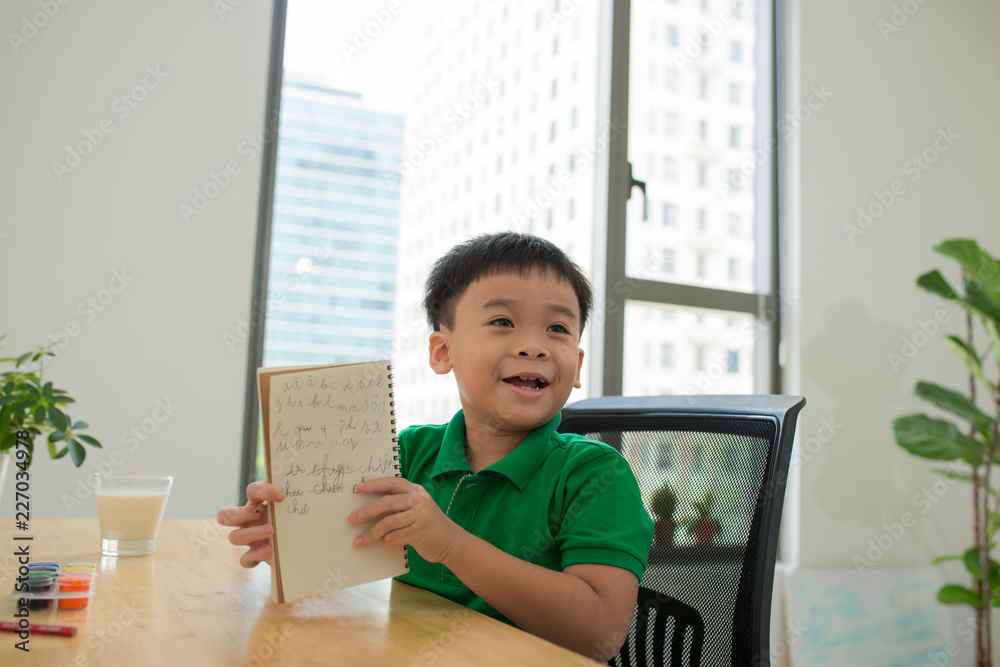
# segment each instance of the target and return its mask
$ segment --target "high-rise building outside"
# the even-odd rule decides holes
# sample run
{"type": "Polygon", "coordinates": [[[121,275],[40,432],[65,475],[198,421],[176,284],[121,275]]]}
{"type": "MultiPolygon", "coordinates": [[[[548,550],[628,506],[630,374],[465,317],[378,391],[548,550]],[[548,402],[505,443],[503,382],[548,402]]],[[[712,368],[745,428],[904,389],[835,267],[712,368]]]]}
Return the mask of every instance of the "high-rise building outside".
{"type": "Polygon", "coordinates": [[[305,76],[285,72],[278,144],[263,361],[265,366],[350,362],[389,357],[392,348],[399,231],[399,189],[395,185],[401,160],[404,120],[400,115],[367,109],[360,94],[332,89],[305,76]]]}
{"type": "MultiPolygon", "coordinates": [[[[605,214],[595,206],[597,167],[612,142],[624,140],[623,126],[598,126],[600,2],[439,0],[401,18],[420,37],[417,50],[406,54],[417,92],[407,114],[405,147],[403,151],[394,356],[400,424],[446,422],[460,406],[451,376],[434,377],[427,363],[427,327],[421,307],[423,282],[433,261],[455,244],[480,233],[508,230],[532,232],[554,241],[588,272],[594,267],[594,218],[605,214]]],[[[752,3],[726,0],[632,2],[629,151],[635,177],[648,182],[645,202],[637,190],[628,205],[628,274],[642,278],[750,292],[755,290],[755,198],[753,177],[738,170],[753,150],[756,133],[756,28],[752,3]]],[[[707,393],[752,393],[756,334],[752,318],[742,314],[631,302],[626,309],[625,394],[707,393]]],[[[570,401],[591,395],[585,359],[583,388],[574,391],[570,401]]],[[[603,304],[597,303],[593,317],[603,318],[603,304]]],[[[589,327],[581,347],[589,353],[589,327]]]]}

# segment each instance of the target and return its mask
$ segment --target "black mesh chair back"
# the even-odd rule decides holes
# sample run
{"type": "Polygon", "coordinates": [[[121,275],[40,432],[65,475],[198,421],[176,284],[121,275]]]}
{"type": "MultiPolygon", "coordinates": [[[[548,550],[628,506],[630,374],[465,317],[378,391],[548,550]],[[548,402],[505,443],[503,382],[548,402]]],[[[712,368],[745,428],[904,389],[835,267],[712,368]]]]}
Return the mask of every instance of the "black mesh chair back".
{"type": "Polygon", "coordinates": [[[769,632],[771,600],[781,512],[796,419],[805,402],[801,396],[706,396],[606,397],[583,400],[563,408],[560,431],[581,434],[617,448],[631,465],[656,528],[629,638],[613,663],[627,667],[670,665],[741,666],[766,667],[769,663],[769,632]],[[655,515],[657,492],[668,486],[677,498],[673,518],[655,515]],[[658,632],[654,625],[661,620],[673,630],[668,642],[667,631],[658,632]]]}

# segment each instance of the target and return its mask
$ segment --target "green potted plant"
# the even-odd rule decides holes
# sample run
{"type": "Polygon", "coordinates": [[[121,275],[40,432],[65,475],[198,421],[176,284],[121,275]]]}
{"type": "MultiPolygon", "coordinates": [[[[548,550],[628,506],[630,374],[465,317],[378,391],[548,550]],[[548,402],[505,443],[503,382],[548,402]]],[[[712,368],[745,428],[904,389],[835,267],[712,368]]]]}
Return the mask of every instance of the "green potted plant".
{"type": "Polygon", "coordinates": [[[79,432],[89,426],[83,421],[72,421],[64,408],[75,401],[65,390],[57,388],[44,377],[46,358],[56,356],[49,345],[12,358],[0,358],[0,363],[13,364],[13,369],[0,373],[0,454],[13,454],[17,449],[19,441],[26,443],[27,458],[18,458],[18,465],[25,469],[30,465],[36,438],[45,435],[49,456],[55,460],[69,455],[75,466],[81,466],[86,456],[85,445],[101,448],[101,442],[90,436],[79,432]]]}
{"type": "Polygon", "coordinates": [[[674,518],[677,498],[669,483],[666,482],[653,493],[650,499],[650,508],[654,516],[654,542],[661,545],[674,546],[674,535],[677,524],[674,518]]]}
{"type": "Polygon", "coordinates": [[[938,591],[937,598],[941,603],[970,605],[974,609],[976,634],[976,666],[992,665],[990,636],[991,608],[1000,605],[1000,564],[990,557],[995,535],[1000,528],[1000,494],[991,482],[992,465],[1000,461],[998,434],[1000,427],[1000,392],[996,371],[1000,364],[1000,264],[973,240],[955,239],[942,242],[933,250],[957,261],[961,268],[961,290],[955,290],[937,269],[921,275],[916,282],[920,288],[950,301],[966,312],[964,339],[950,334],[943,339],[968,370],[968,384],[963,392],[930,382],[917,382],[915,394],[947,414],[947,418],[932,417],[922,413],[901,416],[892,423],[895,441],[910,453],[926,459],[955,462],[955,468],[933,470],[951,479],[972,483],[972,529],[973,545],[962,554],[937,558],[934,563],[950,560],[961,560],[971,579],[971,586],[947,584],[938,591]],[[972,339],[978,322],[988,339],[985,346],[972,339]]]}
{"type": "Polygon", "coordinates": [[[720,528],[720,523],[713,515],[715,500],[713,492],[708,490],[700,501],[695,502],[694,506],[697,514],[689,523],[688,532],[692,537],[695,545],[702,546],[712,544],[720,528]]]}

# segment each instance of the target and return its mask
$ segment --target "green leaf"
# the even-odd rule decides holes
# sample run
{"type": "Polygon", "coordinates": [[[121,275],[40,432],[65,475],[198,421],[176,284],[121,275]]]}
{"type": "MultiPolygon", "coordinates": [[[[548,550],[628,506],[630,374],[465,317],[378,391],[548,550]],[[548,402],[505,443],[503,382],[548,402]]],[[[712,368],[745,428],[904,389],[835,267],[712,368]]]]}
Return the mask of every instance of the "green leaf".
{"type": "Polygon", "coordinates": [[[944,604],[967,604],[976,608],[982,608],[982,599],[968,588],[960,585],[950,584],[942,587],[938,592],[937,597],[938,601],[944,604]]]}
{"type": "Polygon", "coordinates": [[[917,383],[915,391],[917,396],[972,423],[978,429],[984,431],[990,428],[993,423],[993,419],[984,413],[964,395],[936,384],[922,381],[917,383]]]}
{"type": "Polygon", "coordinates": [[[54,397],[54,402],[59,405],[65,405],[75,403],[75,399],[74,399],[67,395],[58,395],[54,397]]]}
{"type": "Polygon", "coordinates": [[[45,421],[46,413],[46,409],[44,405],[40,405],[35,408],[33,414],[34,420],[38,423],[42,423],[45,421]]]}
{"type": "Polygon", "coordinates": [[[49,406],[48,413],[49,422],[57,429],[61,431],[68,431],[70,428],[70,420],[66,414],[54,406],[49,406]]]}
{"type": "Polygon", "coordinates": [[[97,448],[103,448],[99,441],[92,437],[88,435],[81,434],[76,436],[77,439],[85,443],[97,448]]]}
{"type": "Polygon", "coordinates": [[[76,467],[80,467],[84,461],[86,456],[86,452],[82,444],[74,439],[69,442],[69,450],[72,461],[76,467]]]}
{"type": "MultiPolygon", "coordinates": [[[[963,554],[963,560],[966,568],[975,579],[983,580],[980,551],[974,548],[971,548],[963,554]]],[[[991,587],[997,587],[1000,583],[1000,563],[992,559],[988,559],[988,565],[991,587]]]]}
{"type": "Polygon", "coordinates": [[[72,426],[73,430],[80,429],[85,429],[89,427],[89,424],[83,421],[76,421],[72,426]]]}
{"type": "Polygon", "coordinates": [[[0,409],[0,434],[7,433],[10,425],[11,417],[13,410],[12,406],[9,404],[4,404],[0,409]]]}
{"type": "Polygon", "coordinates": [[[927,291],[950,300],[959,300],[959,296],[946,280],[943,277],[937,269],[920,276],[917,281],[917,285],[927,291]]]}
{"type": "Polygon", "coordinates": [[[942,556],[935,558],[932,562],[932,564],[939,564],[943,562],[950,561],[960,561],[964,559],[964,555],[948,555],[946,556],[942,556]]]}
{"type": "Polygon", "coordinates": [[[981,442],[963,434],[951,423],[940,419],[934,419],[922,414],[915,414],[896,418],[892,423],[895,439],[897,443],[912,454],[924,458],[940,460],[950,460],[961,459],[973,465],[979,465],[982,461],[986,446],[981,442]]]}
{"type": "Polygon", "coordinates": [[[64,440],[68,437],[66,431],[56,430],[49,434],[48,439],[49,442],[56,442],[64,440]]]}
{"type": "Polygon", "coordinates": [[[50,452],[52,460],[59,459],[65,456],[69,451],[69,446],[63,448],[56,453],[52,454],[50,452]]]}
{"type": "Polygon", "coordinates": [[[952,239],[944,242],[934,248],[938,252],[957,260],[961,265],[966,275],[964,287],[965,296],[963,300],[967,306],[994,320],[1000,320],[1000,266],[994,258],[980,248],[976,240],[966,239],[952,239]]]}
{"type": "Polygon", "coordinates": [[[977,242],[971,239],[950,239],[934,247],[935,252],[951,257],[959,262],[967,275],[980,281],[986,283],[1000,282],[1000,266],[993,257],[981,249],[977,242]]]}
{"type": "Polygon", "coordinates": [[[16,445],[16,437],[13,431],[0,432],[0,453],[6,452],[16,445]]]}
{"type": "Polygon", "coordinates": [[[992,510],[988,510],[987,521],[987,538],[992,537],[1000,528],[1000,513],[992,510]]]}
{"type": "MultiPolygon", "coordinates": [[[[962,473],[943,468],[933,468],[932,472],[936,473],[951,480],[971,483],[972,481],[971,475],[967,473],[962,473]]],[[[990,488],[989,491],[993,496],[997,495],[997,490],[990,488]]]]}
{"type": "Polygon", "coordinates": [[[949,346],[966,365],[975,376],[992,392],[996,391],[996,386],[987,379],[983,370],[981,361],[974,349],[956,336],[951,335],[946,337],[946,341],[949,346]]]}
{"type": "Polygon", "coordinates": [[[52,399],[52,389],[53,385],[51,381],[46,383],[42,388],[42,392],[47,398],[52,399]]]}
{"type": "Polygon", "coordinates": [[[47,445],[49,456],[53,459],[58,458],[55,443],[50,440],[47,440],[47,445]]]}
{"type": "Polygon", "coordinates": [[[15,367],[19,367],[29,359],[31,358],[32,352],[28,352],[18,357],[15,363],[15,367]]]}
{"type": "Polygon", "coordinates": [[[983,321],[984,327],[992,343],[994,355],[999,366],[1000,364],[1000,323],[990,319],[984,319],[983,321]]]}

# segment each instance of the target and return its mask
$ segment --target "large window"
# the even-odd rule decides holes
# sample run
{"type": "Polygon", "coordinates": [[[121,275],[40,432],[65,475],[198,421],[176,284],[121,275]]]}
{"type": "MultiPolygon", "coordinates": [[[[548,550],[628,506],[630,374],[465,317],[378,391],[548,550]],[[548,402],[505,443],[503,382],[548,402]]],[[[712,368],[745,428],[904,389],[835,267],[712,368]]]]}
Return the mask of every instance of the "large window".
{"type": "Polygon", "coordinates": [[[570,400],[605,394],[734,393],[775,391],[776,333],[766,312],[774,307],[773,154],[767,152],[773,120],[771,3],[718,0],[560,2],[556,0],[428,0],[418,3],[288,0],[285,21],[277,20],[281,83],[271,93],[280,108],[271,179],[258,300],[265,325],[252,338],[264,366],[392,358],[396,377],[399,426],[447,421],[459,406],[452,378],[434,375],[427,365],[427,327],[420,306],[423,281],[431,262],[455,244],[479,233],[514,229],[544,236],[559,245],[593,277],[598,304],[582,344],[587,355],[583,383],[570,400]]]}

